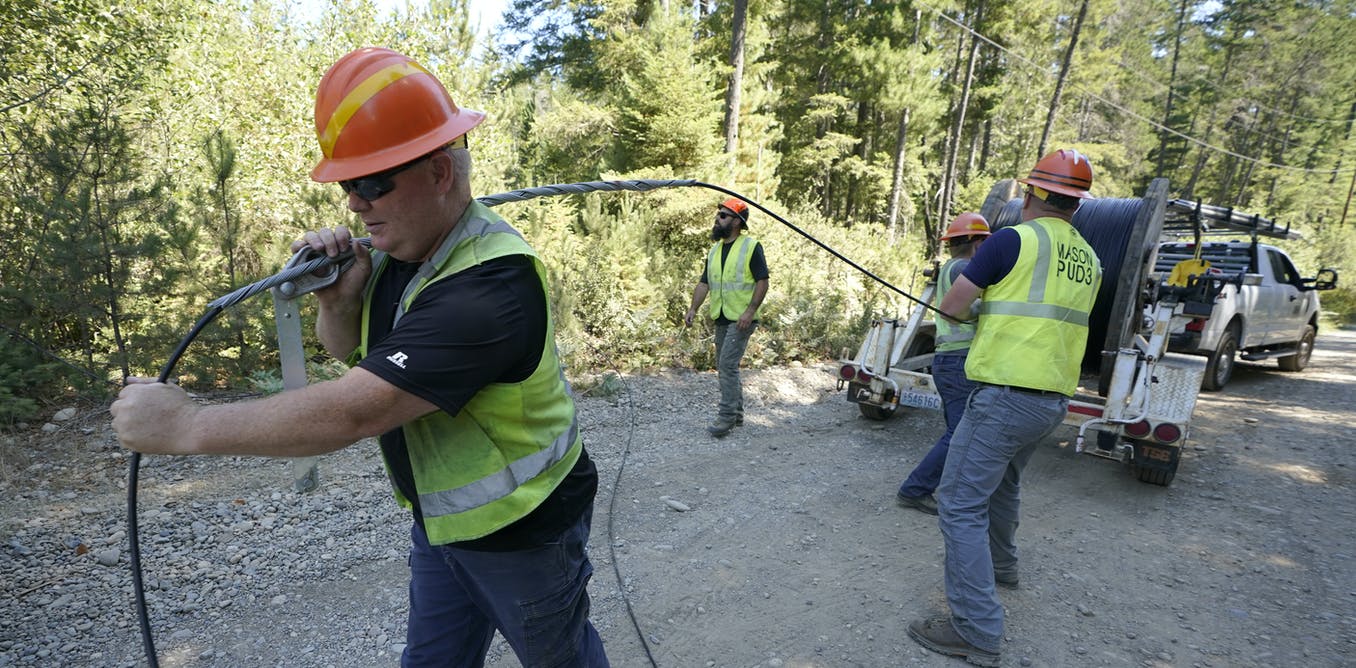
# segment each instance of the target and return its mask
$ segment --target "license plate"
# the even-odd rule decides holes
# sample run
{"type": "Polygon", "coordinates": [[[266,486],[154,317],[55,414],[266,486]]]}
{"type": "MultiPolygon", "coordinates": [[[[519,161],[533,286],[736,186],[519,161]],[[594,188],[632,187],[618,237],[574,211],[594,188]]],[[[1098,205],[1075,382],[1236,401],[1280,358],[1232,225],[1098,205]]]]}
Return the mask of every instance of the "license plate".
{"type": "Polygon", "coordinates": [[[936,410],[942,410],[942,402],[940,396],[936,394],[920,392],[909,389],[902,389],[899,394],[899,405],[936,410]]]}

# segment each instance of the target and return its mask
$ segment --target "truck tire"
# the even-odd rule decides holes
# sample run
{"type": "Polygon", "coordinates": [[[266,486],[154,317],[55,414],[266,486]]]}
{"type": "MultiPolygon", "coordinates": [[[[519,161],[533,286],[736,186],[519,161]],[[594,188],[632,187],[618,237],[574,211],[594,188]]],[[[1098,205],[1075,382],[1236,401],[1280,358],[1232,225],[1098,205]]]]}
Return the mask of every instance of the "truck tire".
{"type": "Polygon", "coordinates": [[[886,420],[893,416],[897,411],[895,405],[879,406],[873,404],[859,403],[858,406],[862,416],[871,420],[882,421],[886,420]]]}
{"type": "Polygon", "coordinates": [[[1278,358],[1279,368],[1284,371],[1295,372],[1301,371],[1308,365],[1313,349],[1315,337],[1315,330],[1313,326],[1307,324],[1297,345],[1296,354],[1278,358]]]}
{"type": "Polygon", "coordinates": [[[1238,346],[1239,330],[1237,323],[1231,323],[1222,334],[1216,349],[1209,357],[1202,384],[1202,388],[1209,391],[1219,391],[1227,384],[1232,375],[1238,346]]]}
{"type": "Polygon", "coordinates": [[[1169,485],[1175,477],[1176,469],[1175,465],[1169,469],[1155,468],[1140,466],[1133,466],[1133,470],[1136,476],[1138,481],[1150,484],[1165,486],[1169,485]]]}

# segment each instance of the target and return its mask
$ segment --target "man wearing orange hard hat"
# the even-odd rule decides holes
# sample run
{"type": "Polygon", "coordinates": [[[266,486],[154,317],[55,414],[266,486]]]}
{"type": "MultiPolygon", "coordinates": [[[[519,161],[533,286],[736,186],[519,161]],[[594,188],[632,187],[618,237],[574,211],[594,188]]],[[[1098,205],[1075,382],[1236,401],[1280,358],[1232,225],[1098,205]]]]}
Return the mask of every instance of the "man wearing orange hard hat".
{"type": "Polygon", "coordinates": [[[1077,387],[1087,339],[1088,321],[1101,279],[1101,266],[1096,254],[1071,223],[1082,200],[1091,198],[1093,171],[1088,158],[1076,150],[1063,148],[1041,158],[1022,182],[1026,186],[1020,224],[998,229],[983,244],[940,305],[956,321],[970,320],[971,303],[983,294],[977,322],[964,372],[976,385],[952,438],[937,493],[940,528],[945,542],[944,582],[950,614],[911,622],[908,634],[926,648],[984,666],[1000,666],[1005,611],[995,592],[996,583],[1014,589],[1020,581],[1015,537],[1019,516],[1020,476],[1036,445],[1061,423],[1077,387]]]}
{"type": "Polygon", "coordinates": [[[114,405],[115,427],[126,446],[146,453],[301,456],[333,451],[377,435],[397,502],[412,511],[408,632],[401,666],[482,666],[496,630],[502,634],[524,666],[608,666],[602,643],[588,618],[591,565],[585,553],[597,484],[597,472],[583,446],[575,403],[557,354],[545,267],[518,231],[471,196],[468,136],[485,114],[457,106],[438,79],[411,58],[385,48],[362,48],[341,57],[321,79],[316,97],[315,128],[323,157],[310,174],[316,182],[337,182],[372,239],[370,252],[342,226],[309,232],[292,245],[335,256],[352,249],[355,263],[331,286],[318,291],[317,335],[327,350],[353,367],[341,378],[251,402],[198,407],[179,389],[163,384],[131,384],[114,405]]]}
{"type": "Polygon", "coordinates": [[[762,245],[746,234],[750,212],[747,203],[732,196],[718,206],[711,236],[715,242],[706,255],[699,281],[694,288],[690,308],[684,320],[686,326],[691,326],[702,303],[710,295],[709,317],[714,322],[716,361],[721,396],[715,419],[706,429],[713,436],[722,437],[744,421],[742,386],[739,369],[750,337],[756,327],[762,304],[767,292],[769,275],[762,245]]]}
{"type": "MultiPolygon", "coordinates": [[[[965,376],[965,366],[970,344],[975,332],[974,323],[955,323],[939,316],[936,320],[935,351],[931,368],[932,381],[941,398],[946,427],[944,432],[910,473],[897,491],[896,500],[901,507],[913,508],[931,515],[938,515],[937,503],[933,495],[940,480],[953,433],[964,413],[966,400],[976,385],[965,376]]],[[[989,224],[980,213],[966,212],[958,215],[939,239],[946,242],[951,258],[937,271],[935,302],[940,303],[960,276],[980,245],[990,234],[989,224]]]]}

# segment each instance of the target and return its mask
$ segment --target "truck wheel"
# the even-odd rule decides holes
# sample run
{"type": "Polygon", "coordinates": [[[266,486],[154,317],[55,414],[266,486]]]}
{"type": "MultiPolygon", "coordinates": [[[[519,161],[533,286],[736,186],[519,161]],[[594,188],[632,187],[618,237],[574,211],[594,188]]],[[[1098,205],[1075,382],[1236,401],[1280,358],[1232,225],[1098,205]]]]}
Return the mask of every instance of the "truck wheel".
{"type": "Polygon", "coordinates": [[[1209,357],[1202,384],[1203,389],[1211,391],[1221,390],[1228,382],[1232,376],[1238,344],[1238,327],[1236,323],[1231,323],[1222,334],[1216,350],[1209,357]]]}
{"type": "Polygon", "coordinates": [[[1132,466],[1138,481],[1161,486],[1166,486],[1170,484],[1175,477],[1176,469],[1175,464],[1172,468],[1168,469],[1139,466],[1132,466]]]}
{"type": "Polygon", "coordinates": [[[1314,327],[1307,324],[1297,345],[1296,354],[1278,359],[1279,368],[1284,371],[1296,372],[1301,371],[1306,367],[1310,359],[1314,345],[1315,335],[1314,327]]]}
{"type": "Polygon", "coordinates": [[[878,406],[873,404],[859,403],[858,405],[861,415],[869,419],[879,421],[883,421],[888,419],[895,414],[896,408],[893,404],[886,406],[878,406]]]}

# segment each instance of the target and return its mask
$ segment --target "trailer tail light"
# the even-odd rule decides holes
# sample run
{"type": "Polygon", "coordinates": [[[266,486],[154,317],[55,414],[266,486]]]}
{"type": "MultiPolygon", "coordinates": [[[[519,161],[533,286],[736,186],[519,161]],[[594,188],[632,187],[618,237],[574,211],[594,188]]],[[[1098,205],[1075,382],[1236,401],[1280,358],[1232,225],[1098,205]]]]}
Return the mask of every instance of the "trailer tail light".
{"type": "Polygon", "coordinates": [[[1137,438],[1142,438],[1148,435],[1151,430],[1151,424],[1146,420],[1142,420],[1136,423],[1125,425],[1124,430],[1127,435],[1137,438]]]}
{"type": "Polygon", "coordinates": [[[1206,319],[1202,318],[1194,318],[1184,326],[1187,331],[1200,332],[1204,330],[1206,319]]]}
{"type": "Polygon", "coordinates": [[[855,365],[851,364],[846,364],[840,367],[839,374],[840,379],[848,381],[853,380],[857,371],[855,365]]]}
{"type": "Polygon", "coordinates": [[[1181,428],[1177,425],[1170,423],[1162,423],[1153,429],[1154,438],[1163,443],[1173,443],[1177,441],[1181,438],[1182,434],[1181,428]]]}
{"type": "Polygon", "coordinates": [[[858,370],[856,375],[857,379],[857,382],[864,384],[869,384],[872,380],[874,376],[864,368],[858,370]]]}

